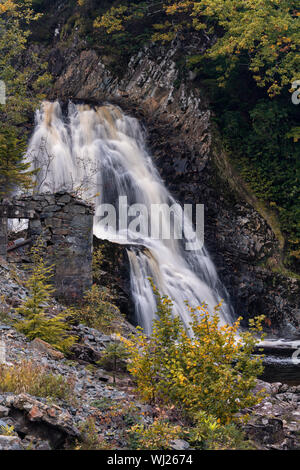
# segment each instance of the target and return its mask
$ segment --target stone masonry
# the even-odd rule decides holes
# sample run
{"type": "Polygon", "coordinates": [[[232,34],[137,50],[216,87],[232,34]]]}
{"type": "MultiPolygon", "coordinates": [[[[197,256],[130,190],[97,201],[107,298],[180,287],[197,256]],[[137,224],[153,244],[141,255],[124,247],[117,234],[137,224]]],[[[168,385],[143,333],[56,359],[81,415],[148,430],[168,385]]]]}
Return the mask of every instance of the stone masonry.
{"type": "Polygon", "coordinates": [[[56,298],[68,303],[75,302],[81,299],[84,291],[92,286],[92,253],[93,231],[93,207],[85,202],[63,191],[53,194],[42,194],[18,197],[7,203],[0,205],[0,256],[6,258],[7,246],[7,219],[12,218],[29,219],[28,236],[32,244],[41,236],[45,244],[47,262],[55,267],[53,281],[56,291],[56,298]]]}

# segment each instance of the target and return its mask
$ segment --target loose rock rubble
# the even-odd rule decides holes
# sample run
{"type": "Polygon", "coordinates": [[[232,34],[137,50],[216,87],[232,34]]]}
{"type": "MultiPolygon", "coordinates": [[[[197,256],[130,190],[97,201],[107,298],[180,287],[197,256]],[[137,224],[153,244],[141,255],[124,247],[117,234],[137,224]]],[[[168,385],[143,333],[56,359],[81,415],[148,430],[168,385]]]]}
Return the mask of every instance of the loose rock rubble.
{"type": "MultiPolygon", "coordinates": [[[[113,378],[99,367],[89,369],[87,360],[78,362],[58,355],[54,358],[52,347],[46,347],[47,343],[38,341],[28,342],[24,336],[13,329],[6,326],[2,331],[0,326],[2,345],[5,344],[5,359],[7,364],[15,364],[25,359],[31,360],[44,367],[50,372],[61,375],[66,379],[74,380],[74,405],[63,400],[57,399],[54,405],[50,399],[35,397],[25,394],[16,395],[11,393],[0,394],[0,415],[1,419],[0,426],[13,426],[13,428],[22,439],[19,444],[24,447],[31,445],[34,449],[49,448],[55,449],[62,448],[76,440],[80,434],[78,429],[88,418],[98,414],[98,409],[93,404],[101,401],[109,406],[115,402],[121,403],[132,402],[134,397],[126,392],[111,385],[113,378]]],[[[114,340],[109,337],[98,332],[97,336],[92,335],[96,330],[90,329],[88,342],[94,340],[95,344],[94,352],[100,356],[100,351],[104,349],[104,345],[114,340]]],[[[16,438],[0,441],[0,448],[6,448],[11,441],[11,449],[16,448],[16,438]]],[[[87,332],[87,327],[81,325],[77,328],[87,332]]],[[[101,426],[98,434],[102,434],[101,426]]]]}
{"type": "MultiPolygon", "coordinates": [[[[0,318],[0,341],[2,354],[1,361],[13,366],[23,360],[34,361],[37,365],[45,367],[47,371],[60,375],[74,384],[74,396],[69,400],[37,397],[24,393],[0,393],[0,450],[17,450],[26,449],[41,450],[74,448],[82,438],[86,424],[92,418],[95,425],[95,432],[103,441],[105,445],[115,449],[129,449],[128,430],[133,422],[150,424],[157,415],[157,410],[150,406],[139,403],[131,386],[128,376],[119,376],[114,387],[110,371],[104,370],[97,363],[107,345],[115,340],[114,335],[108,335],[83,325],[74,326],[74,333],[80,339],[68,358],[47,343],[38,339],[30,342],[6,322],[16,316],[13,307],[6,302],[5,307],[6,315],[5,319],[0,318]]],[[[280,383],[270,384],[259,380],[257,390],[264,388],[268,395],[260,404],[250,411],[250,421],[242,427],[258,449],[300,449],[300,386],[290,386],[280,383]]],[[[26,291],[22,284],[24,273],[17,269],[11,270],[8,264],[0,263],[0,292],[4,292],[7,297],[18,299],[19,303],[26,295],[26,291]]],[[[189,444],[178,438],[173,444],[174,449],[187,449],[189,444]]],[[[56,301],[49,308],[63,308],[56,301]]],[[[132,327],[128,326],[127,334],[132,331],[132,327]]]]}
{"type": "Polygon", "coordinates": [[[250,420],[244,428],[248,437],[252,439],[260,449],[274,449],[281,450],[300,449],[300,386],[290,386],[280,383],[275,383],[269,384],[265,382],[259,381],[257,386],[257,390],[265,389],[268,395],[261,404],[257,405],[252,411],[250,420]]]}

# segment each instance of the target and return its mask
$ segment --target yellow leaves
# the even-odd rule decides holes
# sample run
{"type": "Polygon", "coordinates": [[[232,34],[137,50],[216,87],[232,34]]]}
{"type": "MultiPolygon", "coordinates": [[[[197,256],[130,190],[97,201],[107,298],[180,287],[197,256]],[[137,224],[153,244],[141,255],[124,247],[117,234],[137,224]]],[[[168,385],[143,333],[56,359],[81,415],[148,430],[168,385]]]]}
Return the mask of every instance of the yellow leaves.
{"type": "Polygon", "coordinates": [[[10,0],[6,0],[6,1],[0,3],[0,14],[8,12],[15,11],[16,9],[16,5],[14,1],[10,0]]]}
{"type": "Polygon", "coordinates": [[[125,29],[123,23],[128,17],[124,16],[124,13],[127,11],[128,7],[123,5],[118,6],[120,7],[113,7],[104,14],[103,14],[101,18],[96,18],[94,22],[94,28],[104,28],[108,33],[112,33],[117,31],[121,31],[125,29]]]}
{"type": "Polygon", "coordinates": [[[120,5],[116,7],[112,7],[100,17],[96,18],[94,22],[94,28],[103,28],[109,34],[121,31],[125,31],[126,28],[125,25],[133,20],[140,20],[145,14],[144,10],[138,8],[138,4],[134,4],[130,5],[120,5]]]}
{"type": "MultiPolygon", "coordinates": [[[[189,337],[183,327],[178,325],[178,319],[172,317],[171,303],[168,298],[161,298],[154,286],[153,288],[158,300],[158,319],[155,323],[152,335],[148,339],[143,335],[133,336],[128,344],[130,357],[129,370],[137,384],[138,391],[142,398],[148,401],[158,400],[164,403],[173,403],[182,407],[191,414],[195,413],[201,409],[209,409],[223,423],[238,410],[244,407],[258,402],[258,397],[251,394],[257,374],[261,372],[261,360],[257,358],[252,358],[251,353],[257,341],[251,332],[243,333],[238,340],[235,336],[241,321],[240,317],[234,325],[224,325],[219,328],[219,318],[217,313],[210,315],[205,305],[190,309],[193,320],[191,326],[194,335],[189,337]],[[247,370],[247,378],[243,376],[243,370],[247,370]]],[[[255,332],[259,331],[261,320],[257,319],[251,323],[251,327],[255,332]]]]}
{"type": "Polygon", "coordinates": [[[167,14],[173,15],[177,13],[181,13],[188,10],[193,6],[195,2],[191,1],[180,1],[166,7],[165,10],[167,14]]]}
{"type": "Polygon", "coordinates": [[[156,418],[153,423],[147,426],[139,424],[132,426],[129,433],[133,434],[138,441],[138,450],[145,449],[158,450],[167,449],[171,448],[171,442],[179,437],[182,430],[180,426],[176,426],[172,425],[165,420],[156,418]]]}
{"type": "Polygon", "coordinates": [[[153,28],[156,30],[162,30],[166,28],[171,26],[171,23],[168,21],[165,22],[161,24],[153,24],[153,28]]]}
{"type": "MultiPolygon", "coordinates": [[[[259,87],[263,87],[271,85],[275,77],[280,76],[277,87],[269,87],[269,95],[274,96],[279,93],[285,85],[291,81],[292,72],[295,68],[293,64],[294,59],[290,53],[297,48],[297,26],[295,20],[299,13],[287,6],[287,0],[269,2],[265,0],[244,2],[243,9],[238,8],[236,3],[231,0],[204,0],[196,2],[185,0],[164,3],[161,23],[151,24],[153,41],[171,42],[180,33],[184,37],[186,31],[191,30],[198,31],[204,29],[208,35],[214,35],[218,38],[206,53],[204,57],[216,60],[226,57],[227,76],[223,77],[219,73],[219,86],[225,88],[229,70],[243,54],[249,62],[248,67],[251,71],[255,66],[254,77],[259,87]],[[278,68],[278,55],[287,56],[280,70],[278,68]],[[223,31],[222,35],[214,34],[221,29],[223,31]],[[172,20],[164,20],[164,14],[172,20]]],[[[134,35],[133,19],[137,21],[145,16],[145,7],[134,2],[127,2],[127,5],[120,5],[112,8],[94,22],[94,28],[102,28],[110,34],[126,31],[134,35]]],[[[78,0],[80,4],[85,0],[78,0]]]]}

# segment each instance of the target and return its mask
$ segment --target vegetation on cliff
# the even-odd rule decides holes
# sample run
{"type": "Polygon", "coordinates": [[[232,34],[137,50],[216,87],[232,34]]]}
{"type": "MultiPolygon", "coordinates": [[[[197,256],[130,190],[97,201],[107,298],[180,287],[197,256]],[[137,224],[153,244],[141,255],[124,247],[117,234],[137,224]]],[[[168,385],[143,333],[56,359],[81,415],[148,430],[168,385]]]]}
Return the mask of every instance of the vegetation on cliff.
{"type": "Polygon", "coordinates": [[[93,0],[79,0],[79,5],[90,18],[81,22],[82,33],[86,32],[93,46],[101,45],[104,54],[110,57],[109,64],[118,74],[125,69],[129,57],[149,41],[168,43],[176,38],[190,46],[196,35],[209,45],[204,54],[190,48],[188,53],[182,47],[182,56],[178,59],[181,81],[192,71],[194,77],[193,85],[206,90],[227,150],[231,156],[232,161],[252,190],[278,217],[286,242],[286,263],[293,269],[299,269],[300,249],[300,201],[299,180],[300,176],[299,157],[299,109],[291,101],[292,84],[299,76],[299,14],[296,1],[258,0],[244,2],[228,0],[174,1],[158,2],[142,1],[130,2],[121,0],[110,3],[110,8],[103,4],[98,10],[93,0]]]}
{"type": "MultiPolygon", "coordinates": [[[[291,103],[289,89],[297,73],[299,39],[296,28],[299,15],[294,0],[236,0],[166,1],[162,3],[143,1],[104,1],[95,9],[96,0],[74,0],[69,2],[74,13],[58,34],[67,39],[71,23],[88,44],[102,48],[102,53],[116,73],[122,73],[129,57],[149,41],[168,43],[179,38],[183,44],[183,54],[177,64],[180,69],[180,80],[193,75],[193,86],[206,89],[227,149],[234,163],[257,196],[267,202],[278,214],[282,229],[286,236],[290,265],[295,268],[300,258],[299,128],[297,124],[297,107],[291,103]],[[188,52],[184,46],[195,34],[206,39],[208,45],[206,53],[188,52]]],[[[260,404],[263,394],[253,392],[259,375],[263,372],[262,359],[253,355],[261,330],[262,317],[251,321],[248,332],[239,332],[240,321],[219,327],[218,305],[215,312],[208,312],[204,304],[190,310],[192,320],[190,337],[179,318],[172,315],[172,300],[161,296],[153,284],[157,302],[157,318],[150,338],[139,332],[129,339],[114,335],[122,327],[123,318],[110,291],[95,284],[84,296],[82,304],[72,311],[74,322],[86,324],[81,353],[95,352],[87,341],[94,329],[107,333],[98,343],[108,342],[88,367],[98,372],[93,381],[108,380],[101,368],[111,372],[115,389],[127,363],[127,389],[147,403],[150,419],[142,421],[140,410],[122,409],[119,401],[109,414],[101,416],[101,431],[112,422],[125,424],[128,447],[132,449],[171,449],[174,440],[183,438],[195,449],[240,449],[249,446],[239,428],[245,417],[245,409],[260,404]]],[[[50,80],[47,67],[28,46],[29,24],[38,21],[49,0],[5,0],[0,3],[0,78],[6,83],[7,103],[0,106],[0,196],[9,195],[16,185],[27,188],[32,184],[30,166],[22,160],[25,149],[26,134],[24,130],[29,116],[43,97],[42,91],[50,80]]],[[[51,284],[52,267],[45,264],[41,244],[33,249],[33,269],[26,283],[29,295],[15,311],[20,316],[14,326],[30,340],[40,338],[66,354],[77,339],[72,334],[68,309],[50,317],[47,308],[54,290],[51,284]]],[[[70,400],[74,393],[74,383],[52,373],[31,361],[22,361],[16,366],[0,365],[1,391],[19,394],[24,392],[42,397],[70,400]]],[[[93,415],[81,428],[84,439],[77,447],[83,449],[106,449],[107,443],[99,439],[93,418],[97,410],[105,408],[106,404],[98,400],[92,406],[93,415]]],[[[94,280],[101,279],[102,253],[94,253],[94,280]]]]}
{"type": "Polygon", "coordinates": [[[46,70],[48,65],[43,63],[34,52],[28,49],[28,38],[30,34],[30,24],[39,19],[39,14],[34,13],[31,0],[18,1],[7,0],[0,2],[0,79],[5,85],[5,96],[0,101],[0,119],[1,123],[0,134],[0,197],[9,194],[17,186],[27,188],[32,185],[30,166],[28,162],[22,161],[27,142],[26,126],[37,105],[44,96],[42,91],[49,83],[50,77],[46,70]]]}
{"type": "MultiPolygon", "coordinates": [[[[193,42],[196,35],[208,44],[206,52],[201,54],[197,49],[187,52],[183,46],[179,64],[181,81],[192,71],[194,77],[193,86],[206,89],[226,148],[231,156],[233,162],[255,194],[277,214],[286,242],[286,263],[293,269],[299,269],[300,245],[299,142],[299,110],[291,101],[291,87],[299,72],[299,14],[296,2],[273,0],[250,0],[242,3],[238,0],[220,0],[182,1],[168,0],[164,2],[119,0],[98,2],[94,0],[71,0],[62,5],[66,10],[63,24],[58,33],[61,41],[66,43],[76,31],[86,44],[99,50],[115,73],[122,74],[126,68],[129,57],[150,41],[168,43],[176,38],[186,43],[193,42]]],[[[7,89],[7,105],[0,105],[2,127],[0,137],[0,157],[3,194],[17,184],[30,185],[29,167],[21,159],[25,146],[24,124],[42,97],[41,92],[51,79],[46,72],[46,65],[28,46],[30,23],[34,41],[51,40],[43,24],[54,27],[49,0],[28,0],[20,2],[5,1],[1,3],[0,17],[3,33],[0,43],[1,60],[0,65],[0,79],[5,81],[7,89]]]]}

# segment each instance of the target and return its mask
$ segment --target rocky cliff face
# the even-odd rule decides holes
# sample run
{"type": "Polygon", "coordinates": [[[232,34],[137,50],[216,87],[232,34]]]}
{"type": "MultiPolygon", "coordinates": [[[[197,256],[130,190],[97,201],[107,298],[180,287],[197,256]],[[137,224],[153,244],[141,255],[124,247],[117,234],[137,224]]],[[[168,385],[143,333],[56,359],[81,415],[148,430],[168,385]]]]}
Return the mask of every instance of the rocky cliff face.
{"type": "MultiPolygon", "coordinates": [[[[145,124],[150,149],[160,173],[174,196],[182,203],[204,203],[206,211],[205,232],[205,243],[215,261],[219,275],[230,294],[236,313],[246,318],[258,314],[266,314],[267,323],[273,333],[294,337],[300,322],[300,312],[298,304],[300,281],[275,272],[279,262],[281,246],[269,224],[253,207],[253,199],[233,172],[222,149],[217,150],[217,139],[211,123],[211,114],[207,100],[199,88],[194,87],[192,75],[182,80],[175,62],[186,45],[175,43],[168,49],[153,47],[146,48],[130,60],[126,73],[122,79],[115,77],[104,63],[108,61],[107,57],[102,59],[95,50],[73,46],[68,49],[52,48],[50,60],[50,68],[55,77],[55,85],[49,96],[50,99],[73,100],[95,103],[109,101],[119,105],[126,111],[138,118],[145,124]]],[[[205,39],[201,47],[206,48],[205,39]]]]}

